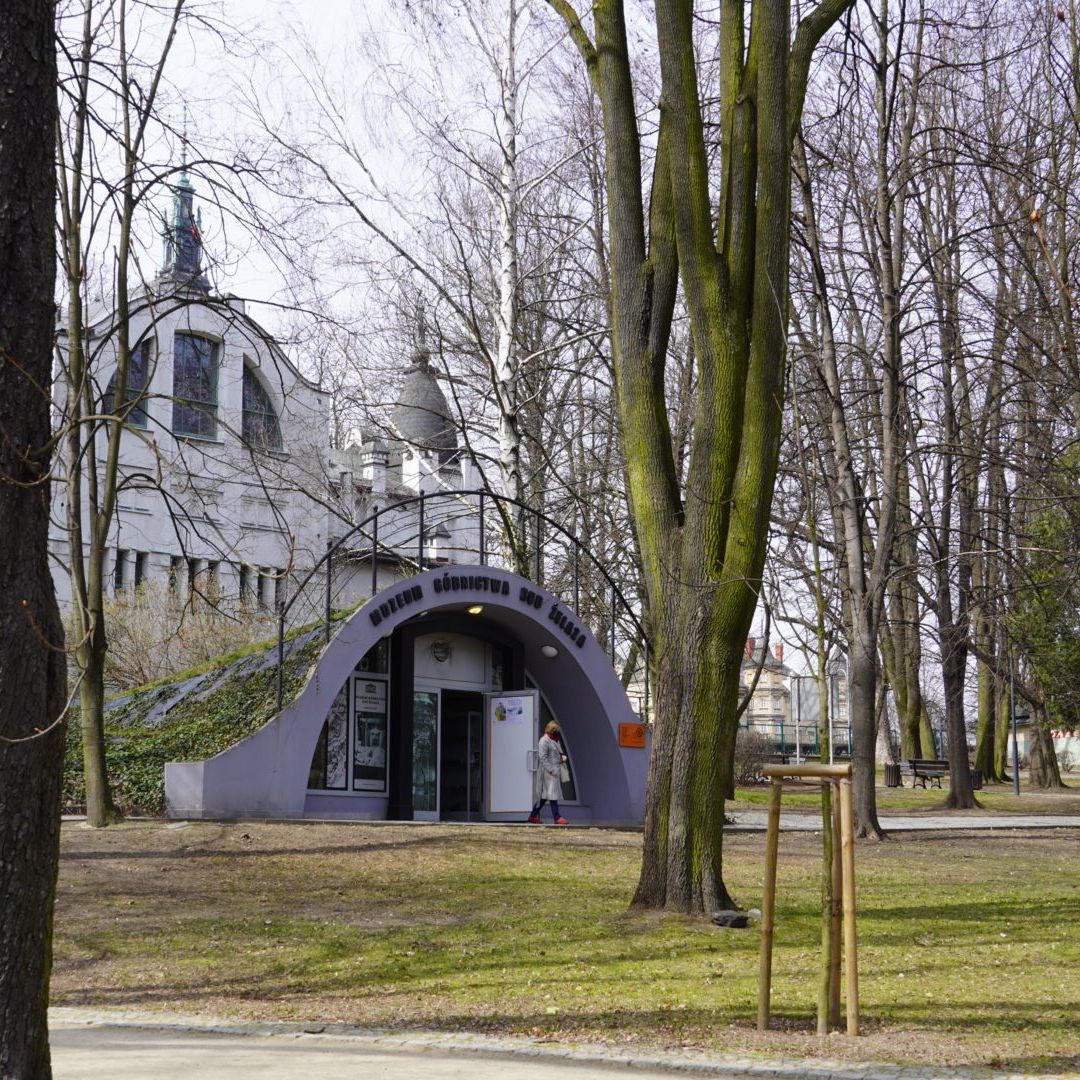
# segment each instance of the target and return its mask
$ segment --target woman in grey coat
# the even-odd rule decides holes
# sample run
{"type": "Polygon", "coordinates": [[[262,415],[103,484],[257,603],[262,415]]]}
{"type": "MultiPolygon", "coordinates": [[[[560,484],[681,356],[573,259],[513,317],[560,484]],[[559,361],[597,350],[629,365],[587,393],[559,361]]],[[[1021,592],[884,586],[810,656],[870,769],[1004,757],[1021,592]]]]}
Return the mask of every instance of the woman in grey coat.
{"type": "Polygon", "coordinates": [[[541,823],[540,812],[545,802],[550,802],[555,825],[567,825],[569,821],[560,815],[558,800],[562,794],[562,775],[567,759],[561,739],[561,729],[557,722],[551,721],[546,726],[544,735],[539,739],[538,748],[540,793],[528,819],[530,823],[537,824],[541,823]]]}

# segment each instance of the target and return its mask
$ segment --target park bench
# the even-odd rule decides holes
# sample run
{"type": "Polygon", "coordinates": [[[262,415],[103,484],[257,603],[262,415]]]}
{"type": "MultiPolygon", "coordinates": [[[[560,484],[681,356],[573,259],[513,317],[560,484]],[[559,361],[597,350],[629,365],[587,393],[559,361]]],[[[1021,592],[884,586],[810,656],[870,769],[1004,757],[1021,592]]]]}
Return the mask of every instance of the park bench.
{"type": "Polygon", "coordinates": [[[912,779],[912,788],[920,781],[925,790],[928,783],[936,783],[937,788],[941,788],[942,777],[949,774],[949,764],[947,760],[933,759],[909,759],[907,763],[909,773],[912,779]]]}

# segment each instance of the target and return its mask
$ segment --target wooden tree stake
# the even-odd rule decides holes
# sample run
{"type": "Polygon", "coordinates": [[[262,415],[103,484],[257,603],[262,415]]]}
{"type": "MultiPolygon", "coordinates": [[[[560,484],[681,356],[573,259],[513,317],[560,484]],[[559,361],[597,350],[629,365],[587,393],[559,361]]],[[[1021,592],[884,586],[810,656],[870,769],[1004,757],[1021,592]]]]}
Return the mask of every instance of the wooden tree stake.
{"type": "Polygon", "coordinates": [[[770,1006],[772,949],[775,909],[776,878],[782,785],[781,779],[774,779],[771,784],[768,817],[764,887],[762,906],[762,931],[759,974],[758,1017],[758,1030],[766,1030],[769,1022],[770,1006]]]}
{"type": "Polygon", "coordinates": [[[792,766],[766,766],[763,771],[771,782],[766,840],[764,893],[762,903],[762,933],[760,950],[757,1030],[766,1030],[769,1024],[771,1000],[771,970],[774,932],[779,829],[783,778],[789,776],[805,777],[836,785],[836,797],[832,800],[833,854],[831,869],[833,898],[829,914],[832,924],[832,953],[830,958],[829,1019],[833,1026],[839,1025],[840,943],[841,909],[843,917],[844,965],[846,980],[847,1033],[853,1036],[859,1033],[857,951],[854,860],[854,820],[850,764],[816,765],[807,764],[792,766]]]}
{"type": "Polygon", "coordinates": [[[834,785],[832,804],[833,838],[832,867],[832,898],[831,909],[832,931],[832,966],[830,984],[830,999],[829,1020],[831,1029],[838,1029],[840,1022],[841,993],[840,995],[842,937],[841,936],[842,902],[843,886],[842,882],[841,825],[840,801],[838,785],[834,785]]]}
{"type": "Polygon", "coordinates": [[[858,1035],[859,1024],[855,889],[854,856],[854,821],[851,779],[842,779],[839,785],[842,838],[841,842],[842,854],[845,965],[847,1023],[847,1034],[858,1035]]]}

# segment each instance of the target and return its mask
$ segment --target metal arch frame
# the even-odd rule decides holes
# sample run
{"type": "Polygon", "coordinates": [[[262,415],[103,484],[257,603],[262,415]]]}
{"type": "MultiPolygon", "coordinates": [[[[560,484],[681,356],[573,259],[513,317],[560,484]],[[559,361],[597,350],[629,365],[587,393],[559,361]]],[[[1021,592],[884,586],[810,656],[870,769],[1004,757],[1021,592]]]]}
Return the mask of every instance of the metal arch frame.
{"type": "MultiPolygon", "coordinates": [[[[378,523],[380,516],[419,503],[416,572],[424,571],[424,509],[426,500],[460,497],[479,497],[479,565],[487,566],[485,515],[486,500],[490,499],[524,510],[534,517],[537,525],[533,565],[535,582],[540,585],[543,567],[541,522],[568,541],[573,551],[573,607],[577,614],[580,604],[580,552],[584,552],[611,590],[610,629],[614,631],[617,601],[629,616],[642,643],[645,665],[645,711],[648,712],[650,644],[641,621],[609,572],[588,547],[550,516],[520,500],[485,489],[452,489],[415,495],[381,507],[334,541],[328,540],[326,551],[307,573],[289,598],[278,606],[277,706],[280,710],[283,700],[284,647],[286,618],[293,605],[322,567],[326,565],[326,579],[324,623],[326,640],[330,638],[333,557],[345,543],[371,526],[372,598],[376,595],[376,579],[379,550],[378,539],[378,523]]],[[[614,632],[610,632],[609,653],[614,665],[614,632]]]]}

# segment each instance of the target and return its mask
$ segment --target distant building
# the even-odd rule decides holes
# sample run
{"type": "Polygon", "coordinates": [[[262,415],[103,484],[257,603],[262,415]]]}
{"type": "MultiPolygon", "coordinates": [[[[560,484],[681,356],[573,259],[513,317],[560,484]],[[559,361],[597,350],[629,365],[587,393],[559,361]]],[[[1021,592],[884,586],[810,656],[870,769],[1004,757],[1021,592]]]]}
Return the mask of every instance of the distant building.
{"type": "Polygon", "coordinates": [[[791,728],[791,692],[789,681],[794,673],[783,663],[783,644],[777,644],[771,654],[756,638],[747,638],[740,673],[740,700],[745,699],[753,686],[753,692],[741,720],[743,726],[767,736],[780,748],[788,743],[794,744],[794,733],[791,728]]]}
{"type": "MultiPolygon", "coordinates": [[[[458,447],[457,426],[430,363],[422,315],[418,315],[414,348],[399,396],[387,422],[388,435],[349,441],[343,449],[330,449],[327,454],[328,487],[338,512],[329,539],[336,540],[380,510],[377,575],[380,588],[401,576],[403,558],[414,566],[477,562],[479,551],[479,521],[475,497],[462,496],[426,500],[422,529],[417,496],[482,488],[482,478],[473,460],[458,447]],[[406,503],[398,512],[384,513],[396,503],[406,503]]],[[[345,591],[350,597],[369,596],[373,534],[364,528],[345,543],[335,563],[335,597],[345,591]]]]}
{"type": "MultiPolygon", "coordinates": [[[[817,757],[820,753],[818,734],[820,710],[819,684],[813,676],[800,676],[784,664],[784,644],[777,644],[771,653],[754,638],[748,638],[741,665],[740,680],[740,701],[748,695],[759,667],[760,675],[749,703],[740,720],[740,726],[763,734],[772,741],[776,753],[796,757],[817,757]]],[[[827,679],[834,756],[847,757],[850,752],[850,731],[848,718],[846,672],[842,663],[835,661],[830,664],[827,679]]]]}

